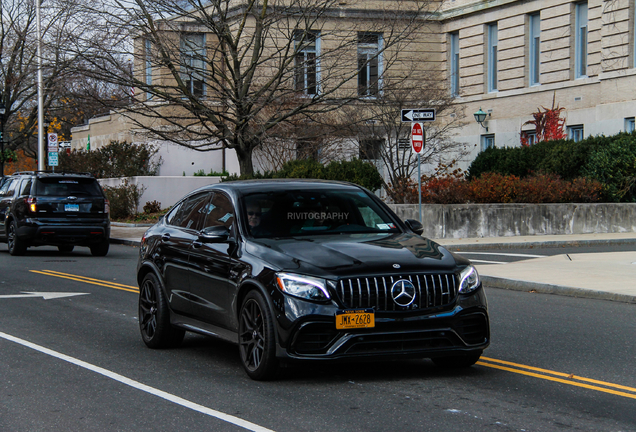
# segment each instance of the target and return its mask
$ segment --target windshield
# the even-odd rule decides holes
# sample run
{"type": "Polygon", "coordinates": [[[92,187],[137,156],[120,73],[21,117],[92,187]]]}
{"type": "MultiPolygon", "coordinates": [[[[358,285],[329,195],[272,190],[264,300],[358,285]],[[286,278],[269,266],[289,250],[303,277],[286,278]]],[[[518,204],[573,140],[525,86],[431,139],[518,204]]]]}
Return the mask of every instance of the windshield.
{"type": "Polygon", "coordinates": [[[276,191],[276,192],[248,194],[244,198],[244,220],[248,231],[256,238],[285,237],[309,235],[321,235],[345,233],[376,233],[380,232],[395,233],[400,231],[388,213],[375,201],[362,191],[276,191]]]}
{"type": "Polygon", "coordinates": [[[101,197],[102,193],[97,181],[93,178],[40,178],[37,182],[37,189],[36,194],[39,196],[61,196],[65,197],[70,196],[88,196],[101,197]]]}

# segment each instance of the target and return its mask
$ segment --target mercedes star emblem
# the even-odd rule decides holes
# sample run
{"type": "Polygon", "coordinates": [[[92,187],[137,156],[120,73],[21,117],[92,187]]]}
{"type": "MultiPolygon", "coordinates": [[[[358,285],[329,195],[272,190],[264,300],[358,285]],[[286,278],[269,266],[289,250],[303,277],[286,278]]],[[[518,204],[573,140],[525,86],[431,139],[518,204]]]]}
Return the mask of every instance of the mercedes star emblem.
{"type": "Polygon", "coordinates": [[[394,283],[391,289],[391,294],[394,302],[399,306],[405,307],[410,305],[415,299],[416,294],[416,290],[414,286],[409,280],[401,279],[394,283]]]}

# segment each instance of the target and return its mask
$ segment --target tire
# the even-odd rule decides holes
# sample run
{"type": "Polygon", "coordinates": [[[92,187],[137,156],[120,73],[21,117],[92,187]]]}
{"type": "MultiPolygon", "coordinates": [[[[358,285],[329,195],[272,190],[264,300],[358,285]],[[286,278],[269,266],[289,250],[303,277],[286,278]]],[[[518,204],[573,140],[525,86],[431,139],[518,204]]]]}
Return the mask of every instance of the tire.
{"type": "Polygon", "coordinates": [[[25,243],[17,237],[17,224],[13,219],[8,227],[7,238],[7,244],[9,253],[13,256],[20,256],[25,254],[27,247],[25,243]]]}
{"type": "Polygon", "coordinates": [[[141,335],[144,342],[147,346],[154,349],[169,348],[178,346],[182,341],[186,331],[175,327],[170,324],[170,313],[166,298],[157,278],[153,273],[149,273],[144,278],[140,287],[139,302],[139,323],[141,335]]]}
{"type": "Polygon", "coordinates": [[[64,253],[70,253],[74,250],[74,246],[72,245],[60,245],[62,246],[58,246],[58,248],[59,252],[64,253]]]}
{"type": "Polygon", "coordinates": [[[92,255],[94,256],[98,256],[102,257],[107,255],[109,250],[109,239],[106,239],[100,243],[93,245],[90,246],[90,250],[92,255]]]}
{"type": "Polygon", "coordinates": [[[483,351],[478,351],[476,352],[453,356],[440,357],[431,359],[436,366],[446,368],[465,368],[473,366],[479,359],[483,351]]]}
{"type": "Polygon", "coordinates": [[[273,317],[262,295],[256,291],[250,291],[245,298],[240,310],[239,321],[239,349],[243,368],[249,377],[255,380],[267,380],[273,378],[278,368],[278,361],[275,355],[275,337],[273,317]]]}

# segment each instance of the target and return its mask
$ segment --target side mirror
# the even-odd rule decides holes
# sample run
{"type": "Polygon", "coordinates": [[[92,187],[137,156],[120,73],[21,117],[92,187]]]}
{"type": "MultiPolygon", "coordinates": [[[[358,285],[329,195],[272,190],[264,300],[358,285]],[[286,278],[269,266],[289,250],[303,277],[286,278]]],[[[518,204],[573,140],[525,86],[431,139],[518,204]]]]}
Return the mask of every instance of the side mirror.
{"type": "Polygon", "coordinates": [[[405,223],[410,230],[419,235],[423,235],[422,234],[424,230],[423,226],[419,221],[412,219],[408,219],[404,221],[406,222],[405,223]]]}
{"type": "Polygon", "coordinates": [[[203,229],[199,234],[199,240],[205,243],[220,243],[228,241],[229,235],[230,237],[230,232],[228,228],[224,226],[211,226],[203,229]]]}

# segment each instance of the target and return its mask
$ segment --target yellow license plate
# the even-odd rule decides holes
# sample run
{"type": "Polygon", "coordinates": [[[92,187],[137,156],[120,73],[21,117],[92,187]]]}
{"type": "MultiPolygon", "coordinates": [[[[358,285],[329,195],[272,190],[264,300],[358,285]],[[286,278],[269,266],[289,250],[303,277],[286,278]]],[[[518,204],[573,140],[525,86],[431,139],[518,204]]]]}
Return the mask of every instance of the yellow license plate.
{"type": "Polygon", "coordinates": [[[336,329],[347,329],[370,328],[375,327],[375,317],[373,309],[366,309],[362,310],[340,310],[336,312],[336,329]]]}

